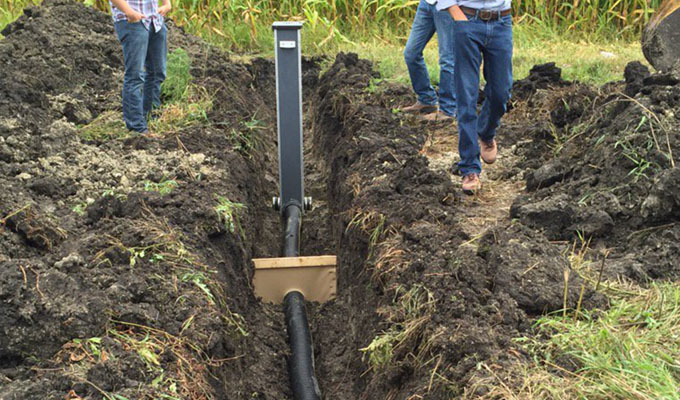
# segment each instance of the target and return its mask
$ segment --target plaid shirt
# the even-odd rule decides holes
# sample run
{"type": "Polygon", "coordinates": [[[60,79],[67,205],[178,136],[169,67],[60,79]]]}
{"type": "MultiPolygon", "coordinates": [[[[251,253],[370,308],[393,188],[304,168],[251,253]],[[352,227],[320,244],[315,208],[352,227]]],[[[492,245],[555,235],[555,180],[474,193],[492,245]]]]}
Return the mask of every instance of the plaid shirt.
{"type": "MultiPolygon", "coordinates": [[[[160,31],[163,26],[164,18],[158,12],[158,0],[126,0],[129,6],[134,10],[148,17],[141,21],[147,29],[150,29],[150,25],[153,21],[154,28],[156,32],[160,31]]],[[[126,15],[110,2],[111,11],[114,22],[127,19],[126,15]]]]}

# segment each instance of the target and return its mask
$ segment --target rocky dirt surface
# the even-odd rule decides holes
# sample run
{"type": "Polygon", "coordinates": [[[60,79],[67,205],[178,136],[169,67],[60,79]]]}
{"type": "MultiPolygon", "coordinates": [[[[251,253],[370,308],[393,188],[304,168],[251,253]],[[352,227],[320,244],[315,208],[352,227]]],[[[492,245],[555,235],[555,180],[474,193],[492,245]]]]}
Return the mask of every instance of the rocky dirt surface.
{"type": "MultiPolygon", "coordinates": [[[[267,203],[277,191],[274,63],[258,58],[243,65],[170,24],[170,49],[182,48],[190,55],[193,84],[210,92],[211,105],[201,121],[176,127],[159,139],[129,136],[93,138],[82,133],[107,113],[120,116],[121,55],[109,17],[69,1],[55,0],[33,8],[3,31],[0,43],[0,197],[0,399],[291,399],[286,368],[287,344],[281,309],[256,300],[251,289],[252,257],[277,256],[281,224],[267,203]]],[[[536,67],[528,78],[516,83],[510,110],[499,132],[500,158],[483,176],[485,187],[477,197],[462,197],[455,174],[456,149],[455,126],[445,122],[426,123],[394,111],[411,100],[408,87],[377,82],[372,64],[343,52],[319,75],[324,59],[305,59],[304,76],[307,187],[317,207],[304,217],[302,254],[338,254],[338,300],[309,306],[319,382],[326,399],[426,399],[477,398],[489,393],[484,380],[528,359],[514,339],[531,334],[535,317],[567,307],[607,307],[606,297],[595,291],[590,272],[576,269],[570,259],[577,254],[602,262],[606,276],[640,280],[678,278],[680,178],[676,168],[679,80],[672,75],[650,74],[642,64],[630,64],[624,81],[595,88],[561,80],[559,69],[550,64],[536,67]]]]}

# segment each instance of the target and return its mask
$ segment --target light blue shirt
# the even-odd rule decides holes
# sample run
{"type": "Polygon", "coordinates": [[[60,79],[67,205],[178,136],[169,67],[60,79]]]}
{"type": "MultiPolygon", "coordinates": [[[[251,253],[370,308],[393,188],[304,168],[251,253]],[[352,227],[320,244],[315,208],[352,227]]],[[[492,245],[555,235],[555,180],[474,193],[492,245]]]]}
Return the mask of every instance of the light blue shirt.
{"type": "Polygon", "coordinates": [[[482,10],[499,11],[503,11],[511,8],[511,0],[439,0],[437,3],[436,8],[441,11],[449,8],[455,5],[467,7],[482,10]]]}

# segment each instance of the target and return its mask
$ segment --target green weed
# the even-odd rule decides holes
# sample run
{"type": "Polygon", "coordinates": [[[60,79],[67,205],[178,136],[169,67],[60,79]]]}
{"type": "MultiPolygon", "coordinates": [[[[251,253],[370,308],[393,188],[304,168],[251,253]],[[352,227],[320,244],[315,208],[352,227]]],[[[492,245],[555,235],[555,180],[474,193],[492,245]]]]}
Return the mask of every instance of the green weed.
{"type": "Polygon", "coordinates": [[[643,150],[631,143],[627,137],[623,137],[615,143],[614,148],[621,148],[623,156],[631,162],[634,166],[627,175],[632,176],[636,182],[641,178],[648,178],[647,171],[652,168],[657,169],[661,168],[656,163],[652,163],[647,159],[645,154],[652,149],[653,143],[649,141],[643,150]]]}
{"type": "Polygon", "coordinates": [[[167,134],[174,133],[180,129],[199,124],[204,124],[209,122],[208,113],[213,109],[213,100],[214,96],[206,89],[190,83],[187,89],[186,95],[181,101],[171,102],[163,105],[153,113],[157,116],[149,121],[149,127],[152,132],[167,134]]]}
{"type": "Polygon", "coordinates": [[[206,297],[211,304],[215,304],[215,298],[213,294],[208,285],[209,283],[208,279],[204,273],[200,271],[190,271],[192,272],[187,272],[181,275],[180,280],[183,282],[190,282],[197,286],[206,297]]]}
{"type": "Polygon", "coordinates": [[[241,122],[239,129],[231,129],[228,137],[235,150],[248,158],[252,158],[255,151],[261,147],[261,140],[258,132],[266,128],[266,126],[260,120],[256,119],[256,115],[253,115],[249,120],[241,122]]]}
{"type": "Polygon", "coordinates": [[[178,187],[178,183],[172,179],[162,179],[159,183],[148,181],[148,180],[143,182],[145,192],[146,191],[153,191],[157,192],[162,196],[166,195],[172,192],[176,188],[178,187]]]}
{"type": "Polygon", "coordinates": [[[224,224],[226,230],[233,234],[238,233],[245,241],[245,233],[241,227],[239,214],[245,210],[246,206],[240,203],[236,203],[231,201],[225,197],[217,195],[218,204],[214,208],[218,216],[219,221],[224,224]]]}

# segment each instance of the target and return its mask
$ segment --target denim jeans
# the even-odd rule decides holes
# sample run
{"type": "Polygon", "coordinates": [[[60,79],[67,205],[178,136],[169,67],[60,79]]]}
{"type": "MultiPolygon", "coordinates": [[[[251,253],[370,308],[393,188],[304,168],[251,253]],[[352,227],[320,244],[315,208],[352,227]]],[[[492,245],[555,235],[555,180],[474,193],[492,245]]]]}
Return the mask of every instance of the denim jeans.
{"type": "Polygon", "coordinates": [[[130,23],[125,20],[115,22],[115,29],[123,50],[124,62],[125,69],[122,96],[123,117],[127,128],[132,131],[143,132],[147,130],[146,116],[155,108],[160,107],[160,85],[165,80],[166,74],[167,42],[167,30],[164,24],[160,31],[155,32],[151,23],[149,30],[141,22],[130,23]]]}
{"type": "Polygon", "coordinates": [[[506,111],[506,104],[510,98],[513,80],[512,71],[513,38],[512,29],[512,17],[508,15],[492,21],[485,22],[474,16],[468,16],[468,21],[454,21],[456,69],[455,84],[458,110],[459,148],[460,157],[459,170],[464,176],[470,173],[481,173],[480,150],[478,139],[488,142],[494,138],[502,116],[506,111]],[[484,90],[485,98],[478,116],[477,111],[478,93],[480,81],[480,66],[483,60],[483,71],[486,84],[484,90]]]}
{"type": "Polygon", "coordinates": [[[452,116],[456,115],[456,100],[454,88],[454,52],[453,29],[454,21],[447,10],[437,11],[436,6],[429,4],[424,0],[420,0],[407,43],[404,51],[404,55],[413,89],[417,95],[418,101],[426,105],[435,105],[439,102],[440,110],[446,114],[452,116]],[[430,79],[423,55],[423,50],[436,31],[438,38],[440,74],[439,93],[435,91],[431,84],[430,79]]]}

